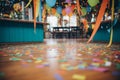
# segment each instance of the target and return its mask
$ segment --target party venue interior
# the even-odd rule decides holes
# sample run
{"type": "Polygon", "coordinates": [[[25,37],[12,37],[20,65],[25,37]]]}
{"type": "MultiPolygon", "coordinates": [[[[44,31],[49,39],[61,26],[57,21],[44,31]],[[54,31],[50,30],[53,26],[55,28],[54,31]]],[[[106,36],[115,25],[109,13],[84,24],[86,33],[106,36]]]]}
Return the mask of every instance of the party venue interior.
{"type": "Polygon", "coordinates": [[[120,31],[120,0],[0,0],[0,80],[120,80],[120,35],[119,37],[120,31]]]}

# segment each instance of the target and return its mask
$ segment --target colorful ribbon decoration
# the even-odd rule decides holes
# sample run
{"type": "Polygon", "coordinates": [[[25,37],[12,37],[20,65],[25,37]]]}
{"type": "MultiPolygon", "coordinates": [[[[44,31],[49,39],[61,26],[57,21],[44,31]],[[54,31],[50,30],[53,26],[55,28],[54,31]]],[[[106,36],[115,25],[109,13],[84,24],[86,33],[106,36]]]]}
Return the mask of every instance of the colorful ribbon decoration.
{"type": "Polygon", "coordinates": [[[96,33],[98,29],[100,26],[100,24],[101,22],[105,11],[109,0],[103,0],[101,5],[97,19],[95,25],[94,29],[92,33],[92,34],[87,42],[88,44],[90,42],[96,33]]]}
{"type": "Polygon", "coordinates": [[[36,32],[36,3],[37,5],[36,1],[38,0],[33,0],[34,10],[34,32],[36,32]]]}
{"type": "Polygon", "coordinates": [[[38,15],[39,12],[40,0],[33,0],[34,10],[34,31],[36,34],[36,19],[38,15]]]}
{"type": "Polygon", "coordinates": [[[113,37],[113,26],[115,25],[112,25],[116,23],[113,23],[114,17],[114,0],[112,0],[112,13],[111,18],[112,16],[112,22],[111,31],[109,45],[108,43],[107,47],[110,47],[112,43],[113,37]]]}
{"type": "Polygon", "coordinates": [[[33,0],[29,0],[29,1],[25,7],[26,8],[29,6],[32,1],[33,0]]]}
{"type": "Polygon", "coordinates": [[[40,5],[40,0],[37,0],[36,4],[37,2],[36,8],[37,6],[36,11],[36,19],[39,15],[40,5]]]}
{"type": "Polygon", "coordinates": [[[75,0],[77,1],[77,7],[78,13],[80,16],[81,12],[79,0],[75,0]]]}

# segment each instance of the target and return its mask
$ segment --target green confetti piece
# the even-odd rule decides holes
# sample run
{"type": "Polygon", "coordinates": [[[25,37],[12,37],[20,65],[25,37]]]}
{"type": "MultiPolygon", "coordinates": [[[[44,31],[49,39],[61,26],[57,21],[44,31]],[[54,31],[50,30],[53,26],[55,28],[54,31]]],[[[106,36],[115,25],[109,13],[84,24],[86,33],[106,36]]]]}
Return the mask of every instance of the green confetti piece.
{"type": "Polygon", "coordinates": [[[14,57],[13,57],[9,59],[13,61],[18,61],[22,59],[14,57]]]}
{"type": "Polygon", "coordinates": [[[32,62],[32,60],[27,60],[27,62],[32,62]]]}
{"type": "Polygon", "coordinates": [[[23,56],[23,54],[17,53],[16,52],[15,56],[19,57],[23,56]]]}
{"type": "Polygon", "coordinates": [[[72,66],[68,66],[67,69],[69,71],[74,69],[74,67],[72,66]]]}
{"type": "Polygon", "coordinates": [[[116,65],[117,70],[118,69],[120,69],[120,64],[118,62],[116,65]]]}
{"type": "Polygon", "coordinates": [[[4,72],[0,72],[0,78],[5,76],[5,73],[4,72]]]}
{"type": "Polygon", "coordinates": [[[35,59],[38,60],[38,61],[43,59],[40,57],[39,57],[35,59]]]}
{"type": "Polygon", "coordinates": [[[58,62],[67,62],[67,60],[65,59],[60,59],[62,60],[58,60],[58,62]]]}

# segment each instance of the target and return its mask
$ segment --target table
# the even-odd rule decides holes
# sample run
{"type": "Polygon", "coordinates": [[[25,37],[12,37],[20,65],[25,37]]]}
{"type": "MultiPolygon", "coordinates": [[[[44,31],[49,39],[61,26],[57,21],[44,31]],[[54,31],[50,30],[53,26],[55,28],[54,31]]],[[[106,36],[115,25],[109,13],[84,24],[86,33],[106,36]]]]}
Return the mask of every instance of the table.
{"type": "Polygon", "coordinates": [[[75,27],[69,26],[71,27],[53,27],[53,32],[50,33],[52,33],[52,37],[55,38],[80,38],[80,37],[83,33],[83,29],[82,29],[79,27],[75,27]]]}

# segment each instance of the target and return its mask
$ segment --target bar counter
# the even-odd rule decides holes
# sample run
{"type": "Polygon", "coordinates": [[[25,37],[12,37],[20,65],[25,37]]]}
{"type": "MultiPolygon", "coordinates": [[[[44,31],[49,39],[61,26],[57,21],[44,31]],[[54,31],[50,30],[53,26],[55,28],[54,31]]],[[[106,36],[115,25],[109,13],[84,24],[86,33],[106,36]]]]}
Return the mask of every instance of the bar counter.
{"type": "Polygon", "coordinates": [[[17,20],[7,19],[0,19],[0,43],[13,42],[43,42],[44,40],[44,25],[46,25],[49,23],[37,22],[36,23],[36,32],[34,32],[34,23],[33,21],[23,20],[19,20],[15,19],[17,20]]]}

